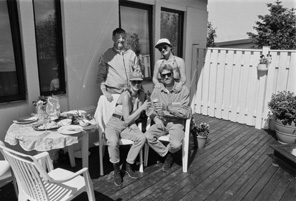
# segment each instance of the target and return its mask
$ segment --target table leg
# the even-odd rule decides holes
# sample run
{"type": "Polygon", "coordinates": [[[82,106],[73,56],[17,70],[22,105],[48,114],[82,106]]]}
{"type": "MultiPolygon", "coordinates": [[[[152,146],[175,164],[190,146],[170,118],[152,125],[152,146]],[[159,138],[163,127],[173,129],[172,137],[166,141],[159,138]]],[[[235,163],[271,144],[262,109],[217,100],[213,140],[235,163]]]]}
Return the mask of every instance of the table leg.
{"type": "Polygon", "coordinates": [[[84,134],[82,138],[81,146],[82,156],[82,167],[88,167],[88,155],[89,151],[88,153],[89,139],[89,134],[88,132],[84,132],[84,134]]]}
{"type": "Polygon", "coordinates": [[[71,167],[75,167],[76,165],[74,153],[74,145],[71,145],[67,147],[68,149],[69,158],[71,166],[71,167]]]}

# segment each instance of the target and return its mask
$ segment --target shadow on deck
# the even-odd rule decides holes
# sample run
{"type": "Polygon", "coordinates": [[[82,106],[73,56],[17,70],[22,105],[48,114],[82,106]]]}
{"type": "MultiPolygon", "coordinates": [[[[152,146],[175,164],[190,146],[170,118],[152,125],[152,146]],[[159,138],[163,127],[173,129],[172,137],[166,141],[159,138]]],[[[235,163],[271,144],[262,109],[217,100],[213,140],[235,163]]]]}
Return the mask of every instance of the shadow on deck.
{"type": "MultiPolygon", "coordinates": [[[[190,147],[189,168],[187,173],[182,173],[181,160],[181,152],[177,156],[178,160],[168,172],[161,171],[161,167],[162,163],[157,163],[160,159],[152,150],[150,151],[148,167],[144,168],[144,173],[140,174],[141,178],[134,180],[125,175],[122,187],[116,187],[113,183],[113,177],[112,166],[108,160],[108,155],[106,152],[104,160],[105,170],[105,175],[100,178],[99,171],[99,162],[98,147],[92,147],[90,150],[89,171],[94,184],[96,200],[174,200],[232,200],[236,201],[241,200],[275,200],[287,201],[296,200],[296,179],[282,168],[274,166],[272,158],[273,151],[269,145],[278,143],[274,136],[274,132],[265,130],[258,130],[253,127],[210,117],[201,115],[195,115],[197,122],[206,122],[210,124],[210,132],[209,139],[204,149],[195,149],[194,145],[194,141],[191,135],[190,147]]],[[[0,200],[8,199],[11,201],[16,200],[12,184],[8,184],[0,189],[0,200]]],[[[71,168],[69,164],[68,157],[58,166],[75,171],[81,168],[81,160],[76,158],[77,167],[71,168]]],[[[87,200],[86,194],[83,194],[74,200],[87,200]]],[[[122,148],[124,158],[128,148],[122,148]]]]}

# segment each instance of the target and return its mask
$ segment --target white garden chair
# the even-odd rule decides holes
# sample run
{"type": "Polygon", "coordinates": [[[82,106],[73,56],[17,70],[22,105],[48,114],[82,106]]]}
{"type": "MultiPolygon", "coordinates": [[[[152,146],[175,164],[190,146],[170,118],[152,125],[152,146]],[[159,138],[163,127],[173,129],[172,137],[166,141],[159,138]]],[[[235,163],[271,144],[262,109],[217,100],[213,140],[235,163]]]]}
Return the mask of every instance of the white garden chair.
{"type": "Polygon", "coordinates": [[[95,199],[92,182],[89,175],[88,169],[84,168],[74,173],[70,171],[60,168],[53,169],[52,161],[49,156],[48,152],[43,152],[34,156],[26,155],[8,148],[0,140],[0,150],[5,158],[9,163],[12,169],[18,185],[18,200],[43,201],[62,201],[71,200],[83,192],[86,192],[90,201],[95,201],[95,199]],[[41,162],[45,164],[47,171],[41,166],[41,162]]]}
{"type": "MultiPolygon", "coordinates": [[[[188,164],[189,148],[190,126],[191,118],[187,119],[186,120],[185,125],[184,130],[185,128],[185,134],[182,145],[182,160],[183,172],[187,172],[188,168],[188,164]]],[[[149,150],[149,146],[146,142],[145,146],[144,159],[144,166],[147,166],[148,162],[149,150]]],[[[157,140],[162,141],[169,142],[169,135],[164,135],[166,136],[162,136],[157,140]]],[[[147,126],[147,130],[148,130],[152,120],[148,119],[147,126]]]]}
{"type": "MultiPolygon", "coordinates": [[[[105,127],[107,123],[111,117],[115,109],[115,105],[120,95],[118,94],[113,94],[113,101],[109,102],[105,96],[101,95],[99,99],[97,108],[94,117],[97,122],[99,127],[98,131],[99,135],[99,142],[95,144],[99,146],[99,151],[100,171],[100,175],[104,175],[104,167],[103,163],[104,151],[106,145],[106,141],[104,135],[105,127]]],[[[121,138],[119,143],[121,144],[119,145],[132,145],[133,141],[126,139],[121,138]]],[[[141,149],[139,156],[140,154],[140,163],[139,172],[143,172],[143,168],[144,164],[143,163],[143,153],[141,149]]],[[[138,125],[140,129],[141,131],[142,129],[142,123],[139,123],[138,125]]]]}

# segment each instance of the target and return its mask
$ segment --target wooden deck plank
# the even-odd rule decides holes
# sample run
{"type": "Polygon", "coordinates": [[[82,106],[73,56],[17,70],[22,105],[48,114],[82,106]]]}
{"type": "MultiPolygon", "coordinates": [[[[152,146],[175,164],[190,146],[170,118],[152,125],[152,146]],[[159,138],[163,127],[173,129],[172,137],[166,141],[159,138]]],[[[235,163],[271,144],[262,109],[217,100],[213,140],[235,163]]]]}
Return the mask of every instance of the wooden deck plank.
{"type": "Polygon", "coordinates": [[[192,189],[196,188],[196,184],[208,178],[212,173],[221,168],[224,169],[223,164],[235,153],[232,148],[235,143],[240,144],[239,138],[243,138],[243,139],[247,138],[245,134],[249,131],[245,128],[241,128],[241,133],[234,137],[231,137],[222,143],[220,144],[225,144],[225,146],[206,147],[209,151],[202,155],[202,158],[197,157],[196,162],[197,164],[193,166],[190,170],[189,180],[185,180],[185,181],[179,184],[185,187],[171,195],[172,199],[176,200],[180,199],[188,194],[192,189]],[[215,148],[220,148],[216,151],[215,148]]]}
{"type": "Polygon", "coordinates": [[[223,194],[223,193],[227,191],[230,186],[246,173],[246,172],[254,163],[261,155],[263,153],[267,151],[268,147],[264,146],[267,143],[271,141],[263,139],[257,144],[252,147],[243,157],[228,170],[228,174],[224,174],[219,180],[218,179],[219,183],[215,181],[216,187],[211,187],[213,191],[213,193],[205,199],[208,200],[218,200],[223,194]]]}
{"type": "Polygon", "coordinates": [[[287,189],[289,185],[292,181],[293,180],[295,180],[295,178],[291,177],[291,175],[287,172],[280,168],[279,167],[279,171],[283,172],[283,175],[280,180],[277,186],[269,198],[270,201],[280,201],[283,196],[283,195],[287,189]]]}
{"type": "Polygon", "coordinates": [[[206,186],[203,181],[200,185],[203,186],[200,193],[197,189],[198,189],[198,186],[189,193],[184,197],[184,200],[192,199],[197,200],[203,200],[215,190],[215,188],[219,187],[220,184],[219,177],[224,177],[223,182],[231,173],[230,168],[235,168],[237,164],[238,165],[242,164],[238,161],[249,151],[252,155],[254,150],[251,150],[256,143],[258,141],[262,140],[263,137],[259,138],[261,139],[256,140],[256,135],[254,135],[248,136],[248,134],[252,134],[252,132],[250,133],[245,135],[247,140],[242,139],[243,143],[238,143],[235,149],[232,150],[231,153],[228,153],[225,158],[233,157],[230,160],[220,166],[219,170],[218,170],[213,174],[206,178],[209,182],[206,186]]]}
{"type": "MultiPolygon", "coordinates": [[[[181,157],[181,153],[177,153],[178,161],[169,171],[165,172],[161,171],[162,163],[156,163],[160,159],[155,152],[151,150],[148,165],[140,175],[140,179],[132,179],[124,175],[122,187],[116,187],[113,183],[113,171],[112,164],[109,162],[107,150],[104,159],[104,176],[99,176],[99,150],[97,146],[90,149],[89,170],[94,186],[96,200],[104,201],[121,200],[123,201],[128,200],[191,200],[226,201],[230,200],[237,201],[241,200],[274,201],[287,201],[296,200],[296,179],[286,171],[280,167],[276,167],[272,165],[273,159],[269,156],[273,151],[269,145],[277,142],[274,137],[274,132],[256,129],[253,127],[207,116],[199,115],[194,114],[198,123],[203,122],[209,123],[211,132],[205,148],[201,149],[194,149],[194,137],[190,135],[190,165],[187,173],[182,173],[181,157]]],[[[13,201],[17,200],[14,193],[13,185],[10,183],[0,189],[0,200],[8,200],[13,201]]],[[[77,167],[70,167],[69,159],[65,159],[64,163],[59,163],[58,166],[72,171],[76,171],[80,169],[82,165],[81,159],[76,159],[77,167]]],[[[76,201],[87,201],[87,195],[84,193],[73,200],[76,201]]],[[[128,149],[129,148],[122,148],[123,160],[128,149]]]]}

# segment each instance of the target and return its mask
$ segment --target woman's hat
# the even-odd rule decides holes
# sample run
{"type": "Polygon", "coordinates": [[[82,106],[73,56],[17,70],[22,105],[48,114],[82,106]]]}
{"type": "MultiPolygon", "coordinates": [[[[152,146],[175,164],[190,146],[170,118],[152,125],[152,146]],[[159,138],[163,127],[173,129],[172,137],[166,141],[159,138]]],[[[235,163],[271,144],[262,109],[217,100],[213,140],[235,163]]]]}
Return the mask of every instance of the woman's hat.
{"type": "Polygon", "coordinates": [[[142,81],[143,80],[143,76],[141,72],[139,71],[134,71],[130,73],[130,81],[137,80],[142,81]]]}
{"type": "Polygon", "coordinates": [[[162,38],[161,40],[160,38],[155,46],[155,48],[157,48],[161,45],[166,44],[170,46],[171,48],[172,46],[170,42],[167,38],[162,38]]]}

